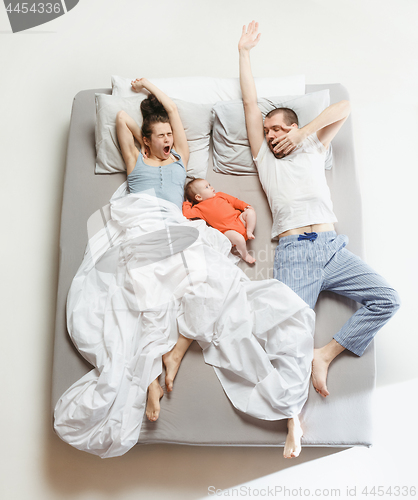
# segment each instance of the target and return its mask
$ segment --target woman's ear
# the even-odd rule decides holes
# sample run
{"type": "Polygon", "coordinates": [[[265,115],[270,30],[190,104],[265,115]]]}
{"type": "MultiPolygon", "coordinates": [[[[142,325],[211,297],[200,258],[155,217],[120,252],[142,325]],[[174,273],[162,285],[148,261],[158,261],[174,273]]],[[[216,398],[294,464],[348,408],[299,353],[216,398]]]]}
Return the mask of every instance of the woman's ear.
{"type": "Polygon", "coordinates": [[[144,146],[145,155],[143,156],[148,157],[150,154],[150,149],[149,144],[150,146],[150,142],[147,137],[142,137],[143,142],[144,146]]]}

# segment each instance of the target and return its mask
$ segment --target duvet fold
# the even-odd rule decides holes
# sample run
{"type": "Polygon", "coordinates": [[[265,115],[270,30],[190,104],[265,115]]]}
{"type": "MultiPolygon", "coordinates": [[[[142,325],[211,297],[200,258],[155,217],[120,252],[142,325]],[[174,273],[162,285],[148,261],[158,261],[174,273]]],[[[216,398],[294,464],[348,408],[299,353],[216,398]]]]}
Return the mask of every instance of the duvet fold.
{"type": "Polygon", "coordinates": [[[225,236],[202,221],[188,221],[174,204],[156,197],[150,192],[127,194],[125,182],[113,196],[109,204],[91,217],[88,223],[89,240],[82,263],[72,283],[67,300],[67,326],[70,337],[78,350],[94,368],[66,391],[55,406],[54,429],[62,439],[77,448],[106,458],[122,455],[137,443],[145,410],[148,385],[162,373],[162,355],[172,349],[180,334],[197,341],[202,348],[205,362],[213,366],[224,391],[235,408],[254,417],[267,420],[277,420],[298,415],[307,399],[313,350],[314,313],[290,288],[276,280],[250,281],[235,264],[236,259],[230,252],[231,244],[225,236]]]}

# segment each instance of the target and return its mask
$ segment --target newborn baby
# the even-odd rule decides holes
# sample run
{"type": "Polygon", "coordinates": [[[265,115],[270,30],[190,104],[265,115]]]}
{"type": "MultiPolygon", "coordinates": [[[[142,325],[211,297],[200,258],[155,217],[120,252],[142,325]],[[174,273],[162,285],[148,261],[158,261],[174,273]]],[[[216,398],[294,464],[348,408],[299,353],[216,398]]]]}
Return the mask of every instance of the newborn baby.
{"type": "Polygon", "coordinates": [[[191,181],[186,187],[185,192],[185,196],[187,200],[183,204],[183,215],[189,219],[199,218],[204,220],[211,226],[220,231],[231,241],[232,245],[236,247],[243,260],[251,264],[256,261],[248,252],[246,246],[246,240],[254,238],[253,232],[256,224],[256,214],[254,209],[246,203],[225,193],[220,192],[216,193],[214,188],[204,179],[198,178],[191,181]]]}

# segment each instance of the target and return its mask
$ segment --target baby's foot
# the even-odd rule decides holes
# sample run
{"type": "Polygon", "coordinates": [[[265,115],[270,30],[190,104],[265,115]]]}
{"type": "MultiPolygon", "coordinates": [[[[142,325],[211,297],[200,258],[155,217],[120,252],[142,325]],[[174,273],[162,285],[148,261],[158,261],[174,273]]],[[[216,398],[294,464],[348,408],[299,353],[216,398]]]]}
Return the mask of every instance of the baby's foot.
{"type": "Polygon", "coordinates": [[[148,394],[146,410],[146,415],[148,419],[152,422],[154,422],[158,419],[160,411],[160,400],[163,396],[163,390],[159,384],[158,380],[154,380],[148,387],[148,394]]]}
{"type": "Polygon", "coordinates": [[[177,355],[174,349],[173,350],[163,355],[162,359],[166,369],[166,375],[165,380],[166,388],[167,392],[171,392],[173,389],[173,383],[176,376],[181,363],[181,357],[177,355]]]}
{"type": "Polygon", "coordinates": [[[301,451],[301,440],[303,433],[298,417],[294,417],[296,418],[288,419],[288,432],[284,448],[283,454],[284,458],[293,458],[298,457],[301,451]]]}
{"type": "Polygon", "coordinates": [[[248,253],[247,252],[246,256],[244,256],[242,257],[244,261],[245,261],[250,264],[252,264],[256,262],[256,259],[253,257],[248,253]]]}
{"type": "Polygon", "coordinates": [[[256,238],[255,237],[254,234],[248,231],[247,232],[247,236],[248,240],[252,240],[256,238]]]}

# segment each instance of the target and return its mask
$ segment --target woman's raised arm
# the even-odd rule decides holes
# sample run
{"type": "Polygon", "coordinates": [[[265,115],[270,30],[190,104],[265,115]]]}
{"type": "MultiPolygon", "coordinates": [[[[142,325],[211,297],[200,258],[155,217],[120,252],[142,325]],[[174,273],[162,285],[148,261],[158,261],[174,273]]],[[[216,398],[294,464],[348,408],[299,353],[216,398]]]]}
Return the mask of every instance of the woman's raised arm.
{"type": "Polygon", "coordinates": [[[139,153],[134,141],[135,138],[140,144],[142,150],[143,146],[140,128],[132,117],[124,111],[118,111],[116,118],[116,128],[119,145],[120,145],[123,158],[126,165],[128,175],[131,173],[135,166],[139,153]]]}
{"type": "Polygon", "coordinates": [[[183,125],[180,118],[176,104],[163,92],[157,87],[145,78],[137,79],[131,82],[132,88],[135,92],[139,92],[143,88],[144,88],[154,95],[164,107],[168,115],[173,132],[174,146],[176,150],[181,156],[184,165],[187,169],[187,165],[189,158],[189,149],[183,125]]]}

